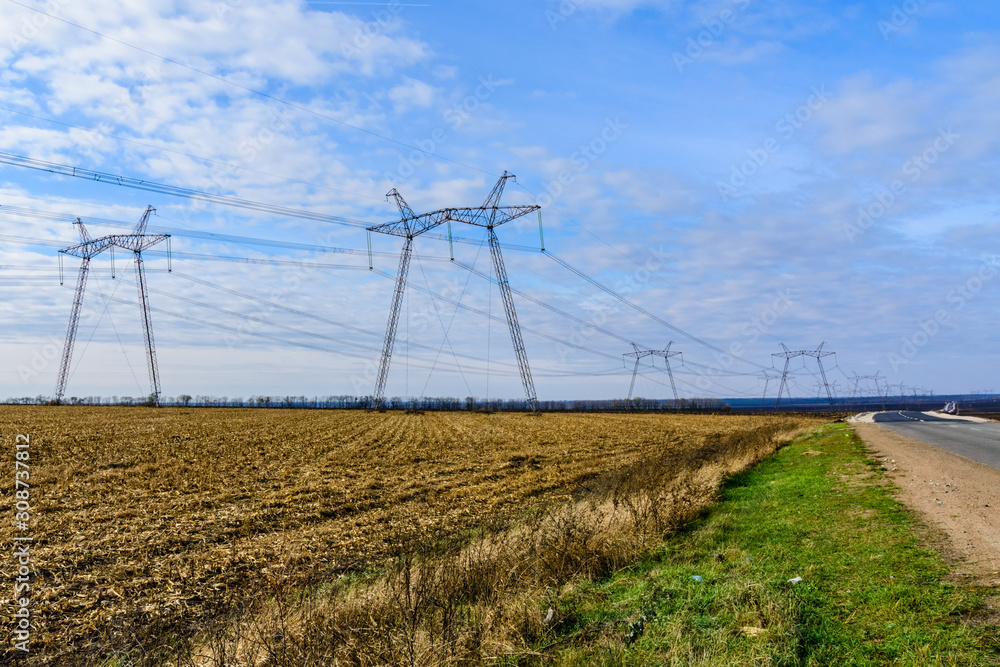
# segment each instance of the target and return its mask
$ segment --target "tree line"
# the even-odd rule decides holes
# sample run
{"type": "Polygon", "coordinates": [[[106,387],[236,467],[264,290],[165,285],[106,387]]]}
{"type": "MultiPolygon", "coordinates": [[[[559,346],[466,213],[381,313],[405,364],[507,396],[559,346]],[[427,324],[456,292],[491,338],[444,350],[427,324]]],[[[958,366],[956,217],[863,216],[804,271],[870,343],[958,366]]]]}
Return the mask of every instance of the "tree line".
{"type": "MultiPolygon", "coordinates": [[[[161,397],[158,403],[153,396],[103,396],[67,397],[58,402],[47,396],[8,398],[5,404],[28,405],[152,406],[171,407],[214,407],[312,409],[372,409],[376,406],[371,396],[343,395],[316,396],[266,395],[239,397],[179,394],[173,397],[161,397]]],[[[633,398],[619,399],[542,400],[537,402],[538,410],[548,412],[577,411],[724,411],[730,408],[728,404],[716,398],[682,398],[676,404],[671,400],[633,398]]],[[[470,396],[464,398],[452,397],[386,398],[383,408],[390,410],[435,411],[478,411],[482,412],[527,411],[530,407],[525,399],[489,399],[470,396]]]]}

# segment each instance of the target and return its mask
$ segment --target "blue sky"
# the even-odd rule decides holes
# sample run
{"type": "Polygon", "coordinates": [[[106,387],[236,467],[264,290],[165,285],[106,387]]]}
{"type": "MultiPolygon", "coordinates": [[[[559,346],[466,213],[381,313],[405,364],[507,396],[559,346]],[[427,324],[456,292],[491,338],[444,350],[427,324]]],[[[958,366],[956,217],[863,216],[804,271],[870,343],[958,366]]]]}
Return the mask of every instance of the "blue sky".
{"type": "MultiPolygon", "coordinates": [[[[171,234],[172,273],[161,246],[145,254],[163,392],[236,396],[364,394],[372,390],[402,239],[375,235],[369,272],[365,227],[393,220],[397,211],[384,195],[395,187],[418,213],[449,206],[478,206],[505,169],[517,175],[502,203],[541,205],[547,253],[540,253],[537,220],[531,216],[498,228],[539,399],[624,397],[632,371],[620,359],[631,343],[683,352],[671,360],[681,396],[760,397],[778,345],[837,352],[824,360],[838,395],[850,394],[854,372],[945,394],[995,388],[1000,224],[997,193],[1000,91],[998,19],[986,4],[934,2],[812,2],[583,0],[558,2],[274,3],[251,0],[82,4],[1,0],[0,153],[319,213],[326,221],[245,210],[0,164],[0,396],[52,395],[79,263],[68,257],[60,287],[58,249],[78,241],[71,221],[80,216],[94,235],[122,233],[152,204],[151,229],[171,234]],[[565,263],[627,299],[623,303],[565,267],[565,263]]],[[[510,340],[481,228],[456,228],[455,263],[444,232],[418,237],[388,385],[389,395],[521,396],[510,340]]],[[[112,280],[110,256],[93,260],[67,395],[140,395],[149,391],[130,258],[119,252],[112,280]]],[[[671,396],[662,362],[642,365],[635,394],[661,399],[671,396]]],[[[795,395],[817,396],[817,368],[793,360],[795,395]]]]}

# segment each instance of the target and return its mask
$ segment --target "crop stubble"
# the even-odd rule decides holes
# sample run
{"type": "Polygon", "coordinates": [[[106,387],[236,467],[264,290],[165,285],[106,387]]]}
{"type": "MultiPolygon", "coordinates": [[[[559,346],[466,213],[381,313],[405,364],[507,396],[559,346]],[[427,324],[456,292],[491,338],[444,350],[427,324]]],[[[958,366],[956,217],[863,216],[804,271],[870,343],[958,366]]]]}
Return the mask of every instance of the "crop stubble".
{"type": "MultiPolygon", "coordinates": [[[[36,506],[33,510],[37,581],[32,594],[38,621],[32,648],[41,653],[98,649],[117,638],[190,630],[273,578],[290,576],[303,582],[376,565],[405,545],[439,535],[506,520],[533,505],[563,502],[589,478],[680,448],[695,447],[707,438],[786,419],[788,431],[817,420],[732,416],[548,414],[536,418],[518,414],[432,413],[417,415],[336,411],[2,406],[0,412],[4,443],[19,433],[32,434],[31,471],[36,506]]],[[[13,478],[0,486],[5,508],[11,506],[13,478]]],[[[4,559],[3,580],[11,581],[11,563],[4,559]]]]}

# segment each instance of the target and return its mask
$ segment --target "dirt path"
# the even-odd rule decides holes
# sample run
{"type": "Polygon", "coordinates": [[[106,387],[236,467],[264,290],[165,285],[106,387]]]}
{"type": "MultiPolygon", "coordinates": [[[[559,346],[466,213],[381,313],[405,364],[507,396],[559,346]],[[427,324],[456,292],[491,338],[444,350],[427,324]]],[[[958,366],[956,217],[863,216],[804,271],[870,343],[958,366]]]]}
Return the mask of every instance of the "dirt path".
{"type": "Polygon", "coordinates": [[[887,469],[888,475],[900,488],[899,498],[919,514],[928,525],[940,529],[944,542],[933,546],[955,560],[959,574],[969,574],[985,585],[1000,586],[1000,470],[944,451],[898,434],[874,423],[855,423],[854,428],[873,454],[887,469]]]}

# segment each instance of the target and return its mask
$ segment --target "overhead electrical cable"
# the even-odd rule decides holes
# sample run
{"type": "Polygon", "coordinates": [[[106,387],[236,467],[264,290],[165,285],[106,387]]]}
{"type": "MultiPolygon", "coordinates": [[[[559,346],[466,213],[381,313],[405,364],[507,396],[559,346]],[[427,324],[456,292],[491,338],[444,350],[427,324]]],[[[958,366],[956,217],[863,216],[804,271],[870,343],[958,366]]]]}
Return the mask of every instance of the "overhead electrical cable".
{"type": "MultiPolygon", "coordinates": [[[[595,355],[619,361],[620,357],[583,346],[571,342],[522,325],[521,329],[526,332],[566,346],[585,351],[595,355]]],[[[419,285],[413,284],[411,287],[436,299],[442,300],[463,309],[475,313],[492,321],[507,323],[506,319],[481,310],[427,290],[419,285]]],[[[387,278],[394,280],[394,276],[376,269],[374,272],[387,278]]]]}
{"type": "Polygon", "coordinates": [[[236,170],[262,175],[290,182],[349,195],[382,201],[381,197],[353,192],[279,175],[253,169],[230,162],[221,161],[139,141],[73,125],[50,118],[31,114],[6,107],[0,105],[0,111],[4,111],[33,119],[108,138],[149,148],[163,152],[174,154],[236,170]]]}
{"type": "MultiPolygon", "coordinates": [[[[432,299],[435,315],[443,332],[443,340],[437,351],[432,368],[428,375],[421,392],[421,396],[424,396],[435,366],[443,350],[444,345],[447,344],[454,357],[455,352],[449,338],[449,333],[459,308],[456,308],[453,312],[451,318],[446,328],[437,305],[436,300],[432,299]]],[[[422,265],[418,257],[417,264],[423,278],[425,285],[430,292],[430,286],[422,265]]],[[[467,277],[461,294],[459,296],[458,301],[460,302],[464,295],[471,278],[471,272],[467,277]]],[[[462,377],[470,396],[473,392],[463,372],[462,377]]],[[[479,252],[477,252],[476,258],[478,260],[479,252]]],[[[479,246],[481,251],[482,245],[479,246]]]]}
{"type": "Polygon", "coordinates": [[[7,0],[11,3],[108,40],[154,57],[166,62],[183,68],[253,94],[279,103],[303,112],[403,147],[447,162],[465,167],[484,174],[493,175],[486,171],[475,167],[391,138],[311,109],[307,107],[241,84],[231,80],[148,50],[54,15],[37,8],[12,0],[7,0]]]}
{"type": "MultiPolygon", "coordinates": [[[[120,335],[114,322],[113,317],[110,311],[106,311],[109,321],[129,370],[141,395],[143,390],[126,351],[120,335]]],[[[93,282],[103,300],[104,299],[103,292],[98,281],[93,282]]]]}
{"type": "MultiPolygon", "coordinates": [[[[591,322],[584,320],[561,310],[512,287],[511,291],[519,296],[556,314],[582,325],[616,339],[626,344],[630,344],[634,341],[603,328],[591,322]]],[[[495,277],[478,270],[471,266],[459,261],[454,261],[455,264],[480,277],[496,285],[495,277]]]]}
{"type": "Polygon", "coordinates": [[[140,190],[238,208],[280,216],[365,228],[371,225],[371,222],[263,203],[225,195],[219,195],[182,187],[168,185],[131,177],[90,170],[83,168],[35,159],[4,152],[0,152],[0,163],[42,171],[59,175],[107,183],[140,190]]]}
{"type": "MultiPolygon", "coordinates": [[[[731,356],[728,352],[664,320],[638,305],[569,264],[551,252],[545,252],[546,255],[565,268],[609,295],[642,314],[671,330],[707,348],[727,356],[731,356]]],[[[767,367],[735,356],[735,360],[763,369],[767,367]]]]}
{"type": "MultiPolygon", "coordinates": [[[[198,230],[149,224],[148,229],[153,232],[213,241],[304,250],[305,251],[337,254],[368,255],[368,250],[262,238],[202,231],[198,230]]],[[[89,216],[76,216],[67,213],[48,211],[5,205],[0,205],[0,215],[24,216],[55,221],[70,221],[75,217],[85,218],[88,223],[111,226],[131,228],[134,223],[89,216]]],[[[479,240],[456,235],[451,237],[441,234],[427,233],[425,237],[440,241],[476,245],[481,244],[479,240]]],[[[500,244],[504,250],[510,250],[537,253],[536,247],[514,244],[500,244]]],[[[377,251],[372,250],[371,255],[395,258],[397,253],[377,251]]],[[[423,259],[444,261],[448,258],[432,255],[420,255],[423,259]]],[[[26,237],[0,237],[0,238],[19,239],[26,242],[33,240],[26,237]]],[[[174,221],[168,216],[157,214],[160,219],[174,221]]],[[[64,242],[48,241],[52,244],[60,244],[64,242]]]]}
{"type": "MultiPolygon", "coordinates": [[[[193,323],[234,333],[239,335],[260,338],[283,344],[330,353],[341,356],[346,355],[343,350],[325,347],[305,342],[283,338],[258,331],[250,331],[197,318],[186,314],[174,312],[164,309],[150,306],[150,311],[175,318],[188,321],[193,323]]],[[[137,302],[117,297],[107,297],[111,301],[134,306],[137,302]]],[[[232,314],[238,318],[252,321],[252,317],[236,313],[232,314]]],[[[512,377],[517,374],[512,371],[504,374],[512,377]]],[[[417,362],[422,368],[430,367],[426,364],[417,362]]],[[[364,348],[370,351],[375,348],[364,348]]],[[[359,343],[353,346],[361,346],[359,343]]]]}
{"type": "MultiPolygon", "coordinates": [[[[261,305],[357,333],[376,338],[381,338],[382,334],[374,331],[336,321],[331,319],[293,308],[268,300],[215,284],[205,280],[174,272],[179,277],[224,293],[253,301],[261,305]]],[[[269,321],[223,309],[204,303],[191,300],[193,304],[220,311],[233,316],[247,318],[253,321],[257,320],[265,324],[273,324],[269,321]]],[[[327,337],[330,341],[335,341],[378,353],[380,349],[371,347],[361,344],[327,337]]],[[[419,343],[413,342],[412,347],[429,351],[436,351],[433,347],[419,343]]],[[[458,355],[473,361],[485,361],[482,357],[458,353],[458,355]]],[[[298,331],[313,336],[318,335],[313,333],[298,331]]]]}

